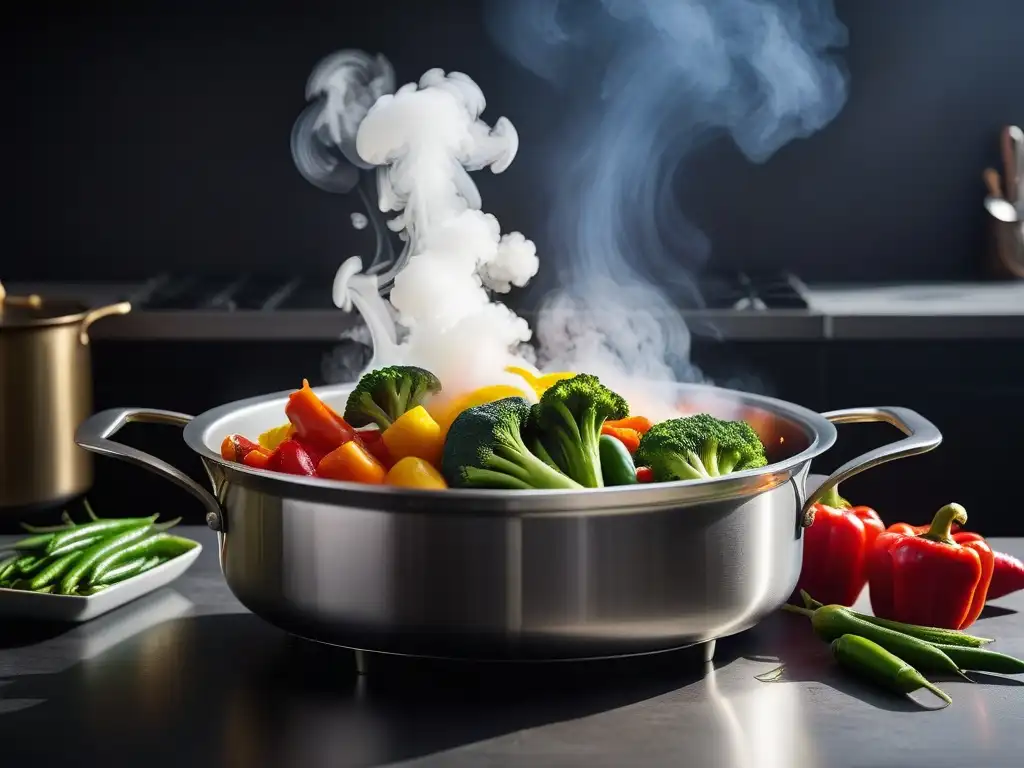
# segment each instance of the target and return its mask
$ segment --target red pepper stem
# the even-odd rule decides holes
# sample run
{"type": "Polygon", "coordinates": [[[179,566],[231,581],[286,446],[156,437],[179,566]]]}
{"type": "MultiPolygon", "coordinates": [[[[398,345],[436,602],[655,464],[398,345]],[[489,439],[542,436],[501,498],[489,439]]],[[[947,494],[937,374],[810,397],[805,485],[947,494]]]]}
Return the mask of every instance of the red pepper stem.
{"type": "Polygon", "coordinates": [[[964,507],[955,503],[950,503],[942,507],[935,515],[928,531],[918,537],[933,541],[953,545],[957,544],[952,536],[952,523],[957,523],[962,526],[966,524],[968,518],[964,507]]]}
{"type": "Polygon", "coordinates": [[[817,498],[817,503],[833,508],[838,509],[848,508],[850,503],[839,495],[838,483],[817,498]]]}

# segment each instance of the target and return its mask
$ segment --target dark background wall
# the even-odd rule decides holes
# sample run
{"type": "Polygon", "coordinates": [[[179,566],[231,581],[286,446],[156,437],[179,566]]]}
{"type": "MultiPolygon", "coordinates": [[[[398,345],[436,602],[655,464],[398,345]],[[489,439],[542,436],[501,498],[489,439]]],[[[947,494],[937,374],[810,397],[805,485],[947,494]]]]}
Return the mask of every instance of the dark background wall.
{"type": "MultiPolygon", "coordinates": [[[[5,277],[124,277],[148,275],[160,269],[331,269],[362,244],[346,216],[354,201],[320,193],[296,174],[288,148],[289,129],[304,104],[304,80],[321,56],[347,46],[382,52],[394,62],[400,83],[414,79],[431,66],[464,70],[478,81],[490,101],[486,116],[509,115],[521,133],[521,154],[502,177],[479,174],[484,200],[507,227],[521,229],[544,246],[547,199],[538,171],[548,159],[541,148],[561,119],[559,99],[545,84],[508,61],[484,35],[480,11],[474,0],[392,1],[384,3],[155,0],[77,5],[40,0],[8,19],[1,37],[7,111],[2,130],[8,240],[2,267],[5,277]]],[[[701,179],[688,211],[713,242],[715,265],[787,266],[809,279],[953,278],[971,276],[983,238],[981,169],[997,161],[997,134],[1002,123],[1024,121],[1024,4],[1016,0],[837,0],[838,14],[850,30],[846,61],[852,77],[848,102],[836,120],[809,140],[793,142],[764,165],[749,164],[727,141],[712,142],[693,159],[691,176],[701,179]]]]}

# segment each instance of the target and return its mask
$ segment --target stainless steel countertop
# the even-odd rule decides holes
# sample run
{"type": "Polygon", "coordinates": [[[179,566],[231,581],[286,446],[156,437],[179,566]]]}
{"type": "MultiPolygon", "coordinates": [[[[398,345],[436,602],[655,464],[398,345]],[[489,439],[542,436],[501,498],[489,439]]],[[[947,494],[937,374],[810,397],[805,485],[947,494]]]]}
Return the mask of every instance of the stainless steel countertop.
{"type": "MultiPolygon", "coordinates": [[[[304,766],[536,767],[655,768],[674,766],[757,768],[962,768],[967,765],[994,768],[1019,764],[1024,732],[1024,679],[986,678],[983,684],[941,681],[955,703],[943,711],[927,712],[840,674],[802,617],[779,613],[752,630],[720,642],[713,670],[686,652],[617,662],[501,668],[466,665],[409,666],[393,660],[356,679],[350,653],[294,640],[251,615],[231,596],[217,568],[215,538],[204,528],[183,528],[181,532],[204,542],[205,549],[196,565],[173,585],[74,630],[8,623],[0,628],[0,736],[5,764],[141,766],[304,766]],[[789,669],[781,682],[763,683],[754,678],[777,667],[781,658],[789,669]]],[[[997,639],[996,649],[1024,657],[1024,591],[994,602],[974,630],[997,639]]],[[[1024,557],[1024,539],[993,539],[993,546],[1024,557]]]]}
{"type": "MultiPolygon", "coordinates": [[[[1024,338],[1024,281],[1005,283],[960,283],[842,286],[808,285],[806,293],[810,308],[803,310],[742,311],[720,310],[688,311],[683,314],[696,336],[737,340],[792,340],[1007,339],[1024,338]]],[[[92,335],[98,339],[161,340],[269,340],[334,341],[361,320],[354,314],[326,308],[322,310],[238,311],[135,311],[127,316],[107,319],[95,327],[92,335]]],[[[94,306],[119,299],[126,292],[123,284],[34,284],[12,283],[6,287],[13,294],[37,291],[53,296],[86,297],[94,306]]]]}

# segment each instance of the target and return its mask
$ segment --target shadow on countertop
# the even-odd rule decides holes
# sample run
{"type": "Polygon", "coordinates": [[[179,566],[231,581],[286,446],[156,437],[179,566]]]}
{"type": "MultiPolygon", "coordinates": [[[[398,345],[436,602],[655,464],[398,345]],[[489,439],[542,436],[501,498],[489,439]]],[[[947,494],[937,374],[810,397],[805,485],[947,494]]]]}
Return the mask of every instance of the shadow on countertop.
{"type": "MultiPolygon", "coordinates": [[[[51,674],[15,674],[0,682],[0,733],[6,763],[17,765],[45,754],[49,763],[66,766],[85,759],[109,766],[220,766],[254,768],[264,765],[329,766],[372,766],[423,756],[541,725],[575,719],[637,703],[702,680],[705,669],[698,650],[635,659],[575,664],[499,665],[406,662],[382,659],[363,677],[356,676],[353,653],[293,638],[248,614],[172,617],[94,652],[67,669],[51,674]]],[[[72,632],[54,637],[32,653],[42,654],[47,647],[74,642],[72,632]]]]}

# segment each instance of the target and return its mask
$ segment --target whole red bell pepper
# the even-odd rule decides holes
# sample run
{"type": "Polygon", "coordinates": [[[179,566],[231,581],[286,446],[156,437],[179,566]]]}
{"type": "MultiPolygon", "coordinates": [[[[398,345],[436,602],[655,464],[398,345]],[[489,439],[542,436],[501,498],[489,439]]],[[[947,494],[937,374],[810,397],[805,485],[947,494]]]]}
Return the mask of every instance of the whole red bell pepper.
{"type": "Polygon", "coordinates": [[[991,549],[984,540],[955,541],[951,529],[953,523],[964,525],[968,518],[965,510],[960,504],[947,504],[936,513],[927,531],[919,534],[887,530],[878,536],[867,558],[867,569],[872,609],[876,616],[905,623],[953,629],[965,629],[977,619],[985,603],[994,568],[994,557],[991,549]]]}
{"type": "MultiPolygon", "coordinates": [[[[986,598],[987,601],[997,599],[1011,593],[1024,589],[1024,563],[1017,558],[1004,552],[993,550],[994,565],[992,577],[986,598]]],[[[906,533],[923,533],[929,531],[929,526],[912,526],[906,523],[897,523],[888,527],[887,531],[906,533]]],[[[977,540],[984,540],[983,536],[974,532],[958,531],[953,534],[954,541],[961,543],[977,540]]],[[[960,526],[953,525],[954,530],[960,526]]]]}
{"type": "Polygon", "coordinates": [[[865,565],[867,553],[877,537],[884,530],[884,525],[876,511],[866,506],[853,506],[839,495],[837,487],[822,495],[812,507],[814,515],[813,524],[804,531],[803,562],[795,596],[803,589],[816,600],[826,604],[852,605],[865,587],[867,580],[865,565]]]}

